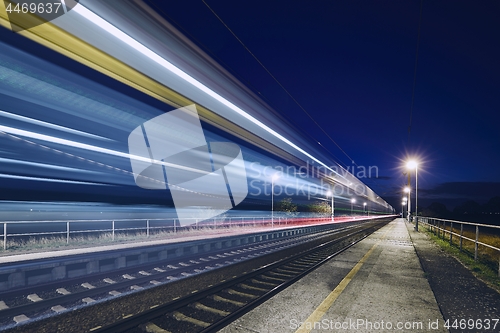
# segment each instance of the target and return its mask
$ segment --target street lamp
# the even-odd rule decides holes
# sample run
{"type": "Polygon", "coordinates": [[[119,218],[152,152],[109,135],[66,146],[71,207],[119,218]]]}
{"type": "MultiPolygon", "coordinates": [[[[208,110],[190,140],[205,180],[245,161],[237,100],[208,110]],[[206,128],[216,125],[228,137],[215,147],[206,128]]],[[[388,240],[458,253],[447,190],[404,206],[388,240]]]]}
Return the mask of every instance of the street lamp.
{"type": "Polygon", "coordinates": [[[280,177],[279,173],[275,173],[272,177],[272,228],[274,225],[274,182],[280,178],[280,177]]]}
{"type": "Polygon", "coordinates": [[[418,231],[418,164],[415,160],[411,160],[407,162],[406,166],[407,170],[412,171],[410,170],[415,170],[415,191],[416,189],[415,199],[416,203],[415,204],[415,213],[416,219],[415,230],[418,231]]]}
{"type": "Polygon", "coordinates": [[[363,204],[364,208],[363,212],[364,211],[365,214],[366,208],[367,203],[365,201],[363,204]]]}
{"type": "Polygon", "coordinates": [[[331,220],[333,223],[334,219],[334,196],[332,192],[333,191],[328,191],[326,195],[331,197],[331,220]]]}
{"type": "Polygon", "coordinates": [[[408,200],[407,214],[408,222],[410,222],[411,206],[411,188],[408,186],[407,185],[404,189],[404,192],[408,194],[408,195],[407,202],[408,200]]]}
{"type": "Polygon", "coordinates": [[[408,205],[407,204],[407,197],[403,197],[402,199],[403,211],[402,209],[403,217],[402,215],[403,219],[405,217],[404,212],[404,206],[408,205]]]}
{"type": "Polygon", "coordinates": [[[354,220],[353,211],[353,204],[357,201],[355,200],[357,199],[353,198],[351,200],[351,215],[354,220]]]}

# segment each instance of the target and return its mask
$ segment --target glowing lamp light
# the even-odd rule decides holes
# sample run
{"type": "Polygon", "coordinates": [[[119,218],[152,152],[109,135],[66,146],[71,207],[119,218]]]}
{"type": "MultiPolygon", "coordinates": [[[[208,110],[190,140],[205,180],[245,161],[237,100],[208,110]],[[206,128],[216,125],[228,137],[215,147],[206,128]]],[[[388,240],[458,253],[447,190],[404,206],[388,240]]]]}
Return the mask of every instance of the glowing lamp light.
{"type": "Polygon", "coordinates": [[[418,163],[416,161],[412,160],[411,160],[407,162],[406,167],[409,170],[413,170],[417,168],[418,167],[418,163]]]}

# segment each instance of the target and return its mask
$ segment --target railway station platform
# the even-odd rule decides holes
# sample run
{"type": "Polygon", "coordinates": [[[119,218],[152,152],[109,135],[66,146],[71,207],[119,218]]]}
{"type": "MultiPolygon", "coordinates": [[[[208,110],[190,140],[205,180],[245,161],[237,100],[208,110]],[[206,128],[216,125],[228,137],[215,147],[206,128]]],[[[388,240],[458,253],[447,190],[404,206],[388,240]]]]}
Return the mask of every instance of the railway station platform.
{"type": "Polygon", "coordinates": [[[444,319],[420,262],[410,235],[414,233],[412,225],[398,218],[334,258],[282,292],[278,294],[220,331],[224,333],[266,333],[295,332],[299,333],[320,332],[449,332],[444,326],[444,319]]]}

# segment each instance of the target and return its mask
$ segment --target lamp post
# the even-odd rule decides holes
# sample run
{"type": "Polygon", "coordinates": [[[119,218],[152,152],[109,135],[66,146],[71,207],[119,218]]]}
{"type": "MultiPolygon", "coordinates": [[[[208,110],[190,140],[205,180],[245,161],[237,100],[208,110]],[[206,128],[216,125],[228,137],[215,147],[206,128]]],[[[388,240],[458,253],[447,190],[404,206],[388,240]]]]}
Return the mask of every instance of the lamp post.
{"type": "Polygon", "coordinates": [[[331,220],[333,223],[334,219],[334,196],[332,192],[330,191],[328,191],[326,195],[331,197],[331,220]]]}
{"type": "Polygon", "coordinates": [[[363,203],[364,209],[363,211],[366,215],[366,211],[365,213],[367,204],[366,202],[363,203]]]}
{"type": "Polygon", "coordinates": [[[407,206],[407,197],[403,197],[402,200],[403,209],[402,207],[403,219],[405,216],[404,211],[404,207],[407,206]]]}
{"type": "Polygon", "coordinates": [[[411,188],[408,186],[407,185],[404,189],[404,192],[407,193],[408,197],[407,202],[408,200],[407,212],[407,216],[408,222],[410,222],[411,208],[411,188]]]}
{"type": "Polygon", "coordinates": [[[272,176],[272,227],[274,227],[274,182],[279,179],[280,175],[277,173],[272,176]]]}
{"type": "Polygon", "coordinates": [[[351,215],[354,220],[353,211],[353,204],[357,201],[355,200],[357,199],[353,198],[351,200],[351,215]]]}
{"type": "Polygon", "coordinates": [[[416,216],[415,223],[415,230],[418,231],[418,164],[415,160],[411,160],[407,162],[406,166],[407,170],[412,171],[410,170],[415,170],[415,192],[416,190],[415,199],[415,218],[416,216]]]}

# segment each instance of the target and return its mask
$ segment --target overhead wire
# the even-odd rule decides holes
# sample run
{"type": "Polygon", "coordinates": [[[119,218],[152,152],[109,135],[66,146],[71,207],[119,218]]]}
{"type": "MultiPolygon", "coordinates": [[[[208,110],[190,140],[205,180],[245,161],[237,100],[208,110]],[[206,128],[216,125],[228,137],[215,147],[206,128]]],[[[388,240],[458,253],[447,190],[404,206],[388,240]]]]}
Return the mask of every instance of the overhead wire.
{"type": "MultiPolygon", "coordinates": [[[[244,43],[230,28],[214,10],[209,6],[205,0],[201,0],[214,15],[226,28],[235,38],[247,51],[257,62],[271,77],[283,90],[292,100],[311,120],[326,136],[331,142],[335,144],[340,151],[355,165],[358,166],[355,162],[333,139],[310,114],[292,95],[274,75],[270,71],[244,43]]],[[[319,141],[317,141],[322,147],[326,149],[319,141]]]]}
{"type": "Polygon", "coordinates": [[[421,32],[422,17],[423,1],[424,0],[421,0],[420,7],[419,23],[418,30],[416,49],[415,63],[414,70],[414,75],[412,93],[410,112],[410,116],[408,130],[408,146],[410,143],[410,139],[412,123],[413,113],[414,104],[415,92],[417,73],[418,62],[419,48],[421,32]]]}
{"type": "MultiPolygon", "coordinates": [[[[196,42],[196,44],[203,47],[204,51],[209,53],[218,63],[223,65],[225,69],[229,71],[233,76],[237,77],[240,81],[244,82],[246,86],[251,88],[258,93],[259,97],[263,99],[267,104],[272,104],[268,98],[263,94],[249,81],[245,78],[240,76],[238,72],[234,71],[229,65],[201,41],[193,35],[180,24],[171,16],[163,10],[161,6],[152,1],[145,0],[148,5],[152,7],[164,17],[168,18],[169,22],[175,24],[176,28],[181,30],[183,34],[187,35],[192,40],[196,42]]],[[[292,119],[282,119],[285,121],[296,127],[297,130],[311,139],[315,143],[321,146],[322,149],[331,156],[336,163],[343,169],[349,171],[350,166],[335,155],[331,150],[326,147],[308,132],[302,131],[296,122],[292,119]]],[[[354,161],[348,156],[350,164],[354,161]]],[[[281,116],[279,113],[277,115],[281,116]]]]}

